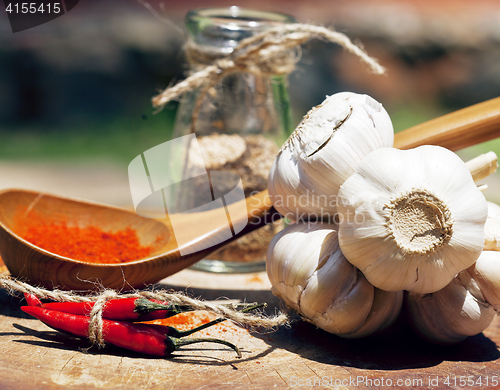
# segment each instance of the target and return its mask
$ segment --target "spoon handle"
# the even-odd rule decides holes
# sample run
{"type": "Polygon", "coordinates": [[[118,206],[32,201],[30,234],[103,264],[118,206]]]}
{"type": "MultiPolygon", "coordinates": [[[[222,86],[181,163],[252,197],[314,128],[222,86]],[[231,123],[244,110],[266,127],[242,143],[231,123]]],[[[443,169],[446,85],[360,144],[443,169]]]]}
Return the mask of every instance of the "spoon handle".
{"type": "MultiPolygon", "coordinates": [[[[394,147],[401,149],[408,149],[423,145],[439,145],[454,151],[500,137],[500,97],[470,106],[409,128],[395,134],[394,147]]],[[[250,197],[247,201],[249,214],[258,219],[268,214],[267,218],[275,220],[280,216],[272,206],[266,190],[254,197],[250,197]]]]}
{"type": "Polygon", "coordinates": [[[425,144],[442,146],[454,151],[458,150],[496,138],[500,136],[500,96],[459,110],[426,122],[417,125],[395,134],[395,138],[394,147],[401,149],[409,149],[425,144]]]}
{"type": "MultiPolygon", "coordinates": [[[[401,149],[408,149],[423,145],[437,145],[442,146],[454,151],[458,150],[499,137],[500,137],[500,97],[482,102],[422,123],[397,133],[395,135],[394,147],[401,149]]],[[[265,205],[271,204],[267,194],[267,190],[258,194],[259,201],[252,202],[250,199],[247,203],[250,210],[252,204],[256,204],[260,205],[258,211],[253,214],[254,216],[261,215],[265,210],[265,205]]]]}

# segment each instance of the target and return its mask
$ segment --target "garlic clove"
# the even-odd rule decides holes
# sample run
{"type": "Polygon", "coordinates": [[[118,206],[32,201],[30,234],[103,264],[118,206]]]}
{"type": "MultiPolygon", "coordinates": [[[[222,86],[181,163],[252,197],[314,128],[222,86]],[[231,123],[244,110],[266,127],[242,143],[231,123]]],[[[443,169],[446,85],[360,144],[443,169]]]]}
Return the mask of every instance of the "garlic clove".
{"type": "Polygon", "coordinates": [[[500,313],[500,252],[494,251],[483,251],[477,261],[468,270],[477,283],[484,298],[493,307],[496,312],[500,313]]]}
{"type": "Polygon", "coordinates": [[[316,270],[327,260],[331,253],[338,250],[337,225],[315,223],[309,224],[295,224],[289,226],[274,236],[268,248],[266,268],[269,279],[272,285],[272,292],[283,299],[287,305],[295,310],[300,312],[300,299],[304,289],[316,270]]]}
{"type": "Polygon", "coordinates": [[[491,202],[487,202],[488,209],[488,213],[486,222],[485,227],[485,241],[484,250],[491,251],[500,251],[500,206],[495,203],[491,202]]]}
{"type": "Polygon", "coordinates": [[[484,242],[484,227],[487,211],[486,200],[476,186],[466,165],[455,153],[437,146],[424,146],[404,151],[391,148],[379,149],[371,153],[362,161],[357,170],[341,187],[339,193],[339,239],[341,250],[349,261],[363,272],[369,282],[378,288],[388,291],[406,290],[422,294],[437,291],[443,288],[461,271],[472,265],[480,255],[484,242]]]}
{"type": "Polygon", "coordinates": [[[271,168],[268,180],[268,189],[271,201],[275,209],[279,211],[282,215],[292,221],[306,221],[310,219],[322,219],[326,221],[333,221],[337,203],[336,194],[330,195],[317,193],[314,189],[307,186],[303,181],[304,174],[299,171],[297,160],[290,148],[284,148],[276,158],[271,168]]]}
{"type": "Polygon", "coordinates": [[[382,105],[367,95],[344,92],[329,96],[323,103],[309,111],[281,149],[271,170],[268,183],[269,194],[274,207],[282,214],[295,221],[300,220],[301,214],[313,214],[323,220],[330,220],[336,214],[337,204],[336,195],[341,184],[353,174],[360,161],[374,149],[393,146],[394,137],[392,124],[389,116],[382,105]]]}
{"type": "Polygon", "coordinates": [[[474,281],[465,275],[458,275],[444,288],[436,292],[428,294],[409,293],[406,297],[405,303],[410,324],[417,334],[429,341],[440,344],[453,344],[461,341],[466,338],[480,333],[490,325],[495,315],[493,307],[484,301],[478,293],[478,289],[474,287],[474,281]]]}
{"type": "Polygon", "coordinates": [[[361,328],[352,333],[344,334],[341,337],[350,338],[359,338],[367,336],[376,332],[379,332],[387,328],[393,324],[399,315],[402,307],[404,294],[403,291],[393,292],[388,292],[375,288],[374,293],[374,300],[370,312],[361,328]]]}
{"type": "Polygon", "coordinates": [[[349,263],[341,253],[337,251],[331,255],[327,262],[310,278],[300,300],[300,312],[313,323],[324,330],[339,335],[352,332],[362,326],[370,311],[373,302],[374,288],[366,280],[364,276],[349,263]]]}
{"type": "Polygon", "coordinates": [[[345,337],[361,337],[366,336],[392,323],[400,310],[402,293],[388,293],[376,290],[366,279],[360,271],[347,261],[339,249],[337,237],[337,225],[317,222],[291,224],[275,236],[270,244],[267,255],[267,272],[272,285],[272,292],[283,300],[285,304],[296,311],[306,320],[329,332],[345,337]]]}

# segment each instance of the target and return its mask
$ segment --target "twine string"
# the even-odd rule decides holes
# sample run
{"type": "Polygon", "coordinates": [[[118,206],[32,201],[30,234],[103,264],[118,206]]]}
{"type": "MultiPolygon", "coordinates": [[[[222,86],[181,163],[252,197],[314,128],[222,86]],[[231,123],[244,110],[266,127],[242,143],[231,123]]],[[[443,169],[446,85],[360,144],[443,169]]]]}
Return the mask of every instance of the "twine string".
{"type": "Polygon", "coordinates": [[[204,99],[210,89],[216,85],[223,77],[235,72],[250,73],[263,76],[290,74],[294,69],[301,56],[300,46],[310,40],[316,38],[337,44],[358,57],[367,64],[374,74],[385,74],[385,69],[373,58],[366,53],[363,48],[353,43],[345,34],[317,25],[295,23],[293,24],[286,24],[271,28],[253,36],[243,39],[228,56],[220,58],[204,48],[190,41],[186,46],[187,56],[191,63],[205,66],[184,80],[164,90],[152,98],[153,106],[160,110],[170,101],[180,98],[184,93],[200,89],[200,93],[196,101],[191,120],[191,131],[194,132],[194,127],[204,99]]]}
{"type": "Polygon", "coordinates": [[[194,310],[204,310],[231,320],[237,324],[254,328],[274,329],[280,326],[286,326],[291,322],[288,315],[282,312],[272,316],[266,316],[259,314],[243,313],[224,303],[213,303],[190,297],[183,293],[164,290],[146,291],[138,291],[131,293],[120,293],[110,289],[104,289],[97,294],[84,296],[72,291],[50,290],[32,285],[9,276],[0,275],[0,287],[4,289],[12,296],[22,293],[34,294],[41,299],[70,302],[95,302],[89,315],[90,319],[89,324],[88,338],[92,344],[102,348],[105,344],[103,329],[103,323],[102,312],[107,301],[111,299],[127,298],[131,297],[153,299],[190,307],[194,310]]]}
{"type": "Polygon", "coordinates": [[[95,301],[91,311],[89,315],[90,317],[88,335],[88,339],[91,341],[92,345],[97,345],[99,348],[103,348],[105,345],[103,333],[103,322],[102,313],[104,308],[107,301],[112,299],[116,299],[119,295],[113,290],[105,290],[97,297],[95,301]]]}

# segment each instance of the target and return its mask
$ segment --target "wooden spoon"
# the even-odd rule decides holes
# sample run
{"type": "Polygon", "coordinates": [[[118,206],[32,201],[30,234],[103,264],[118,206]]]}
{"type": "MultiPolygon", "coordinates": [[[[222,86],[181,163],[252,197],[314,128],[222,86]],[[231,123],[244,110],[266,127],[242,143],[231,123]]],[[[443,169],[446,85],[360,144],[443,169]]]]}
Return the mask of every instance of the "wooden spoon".
{"type": "MultiPolygon", "coordinates": [[[[96,203],[25,190],[12,189],[0,192],[0,254],[11,275],[48,288],[79,290],[97,289],[102,286],[115,289],[124,289],[139,288],[158,281],[191,265],[227,243],[223,238],[227,235],[228,221],[227,216],[218,209],[197,213],[185,214],[175,226],[175,236],[169,218],[161,219],[144,218],[131,211],[96,203]],[[130,262],[115,264],[89,263],[68,258],[47,251],[34,245],[20,237],[16,232],[20,229],[19,223],[24,212],[29,219],[29,213],[34,213],[47,222],[70,222],[80,226],[93,225],[105,231],[117,231],[129,227],[136,230],[142,245],[157,244],[160,236],[160,245],[149,257],[130,262]],[[188,243],[179,247],[176,241],[188,243]],[[189,253],[181,256],[181,251],[189,253]]],[[[239,221],[248,221],[247,226],[230,240],[229,242],[282,217],[272,207],[266,191],[230,205],[227,209],[231,216],[231,222],[237,226],[239,221]]]]}
{"type": "MultiPolygon", "coordinates": [[[[271,204],[267,190],[227,207],[233,226],[248,219],[248,223],[242,231],[227,240],[220,238],[227,234],[228,220],[220,209],[196,213],[186,214],[181,221],[181,225],[176,224],[175,237],[169,218],[159,220],[140,217],[136,214],[122,209],[89,202],[23,190],[7,190],[0,193],[0,254],[13,277],[28,279],[32,284],[52,288],[79,290],[97,289],[101,287],[120,289],[140,288],[156,282],[189,266],[228,243],[264,225],[281,218],[271,204]],[[63,257],[40,248],[23,239],[17,234],[15,217],[19,210],[23,213],[35,212],[50,221],[69,221],[80,224],[90,224],[107,231],[120,230],[130,227],[136,230],[143,244],[148,245],[161,235],[163,245],[147,258],[120,264],[94,264],[63,257]],[[179,247],[175,239],[186,244],[179,247]],[[190,254],[180,255],[185,249],[190,254]],[[201,225],[204,231],[198,234],[201,225]],[[190,237],[179,237],[184,233],[190,237]]],[[[426,144],[434,144],[457,150],[500,136],[500,97],[455,112],[410,128],[395,135],[395,147],[406,149],[426,144]]]]}

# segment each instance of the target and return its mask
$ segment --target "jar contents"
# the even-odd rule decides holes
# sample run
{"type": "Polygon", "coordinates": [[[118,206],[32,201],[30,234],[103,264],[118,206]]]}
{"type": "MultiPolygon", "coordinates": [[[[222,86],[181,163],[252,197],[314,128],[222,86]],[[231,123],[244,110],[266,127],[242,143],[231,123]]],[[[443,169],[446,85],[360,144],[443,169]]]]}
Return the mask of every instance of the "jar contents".
{"type": "MultiPolygon", "coordinates": [[[[235,173],[242,179],[245,198],[266,189],[269,171],[279,150],[277,143],[261,135],[253,135],[243,136],[236,134],[225,134],[214,133],[210,135],[197,137],[204,165],[207,171],[226,171],[235,173]]],[[[206,257],[208,259],[236,262],[264,261],[269,242],[276,233],[283,228],[283,223],[272,223],[240,238],[206,257]]],[[[189,199],[192,208],[202,203],[202,199],[193,196],[189,199]]],[[[228,188],[222,189],[226,193],[231,190],[231,183],[227,182],[228,188]]],[[[195,165],[195,161],[190,162],[195,165]]]]}

